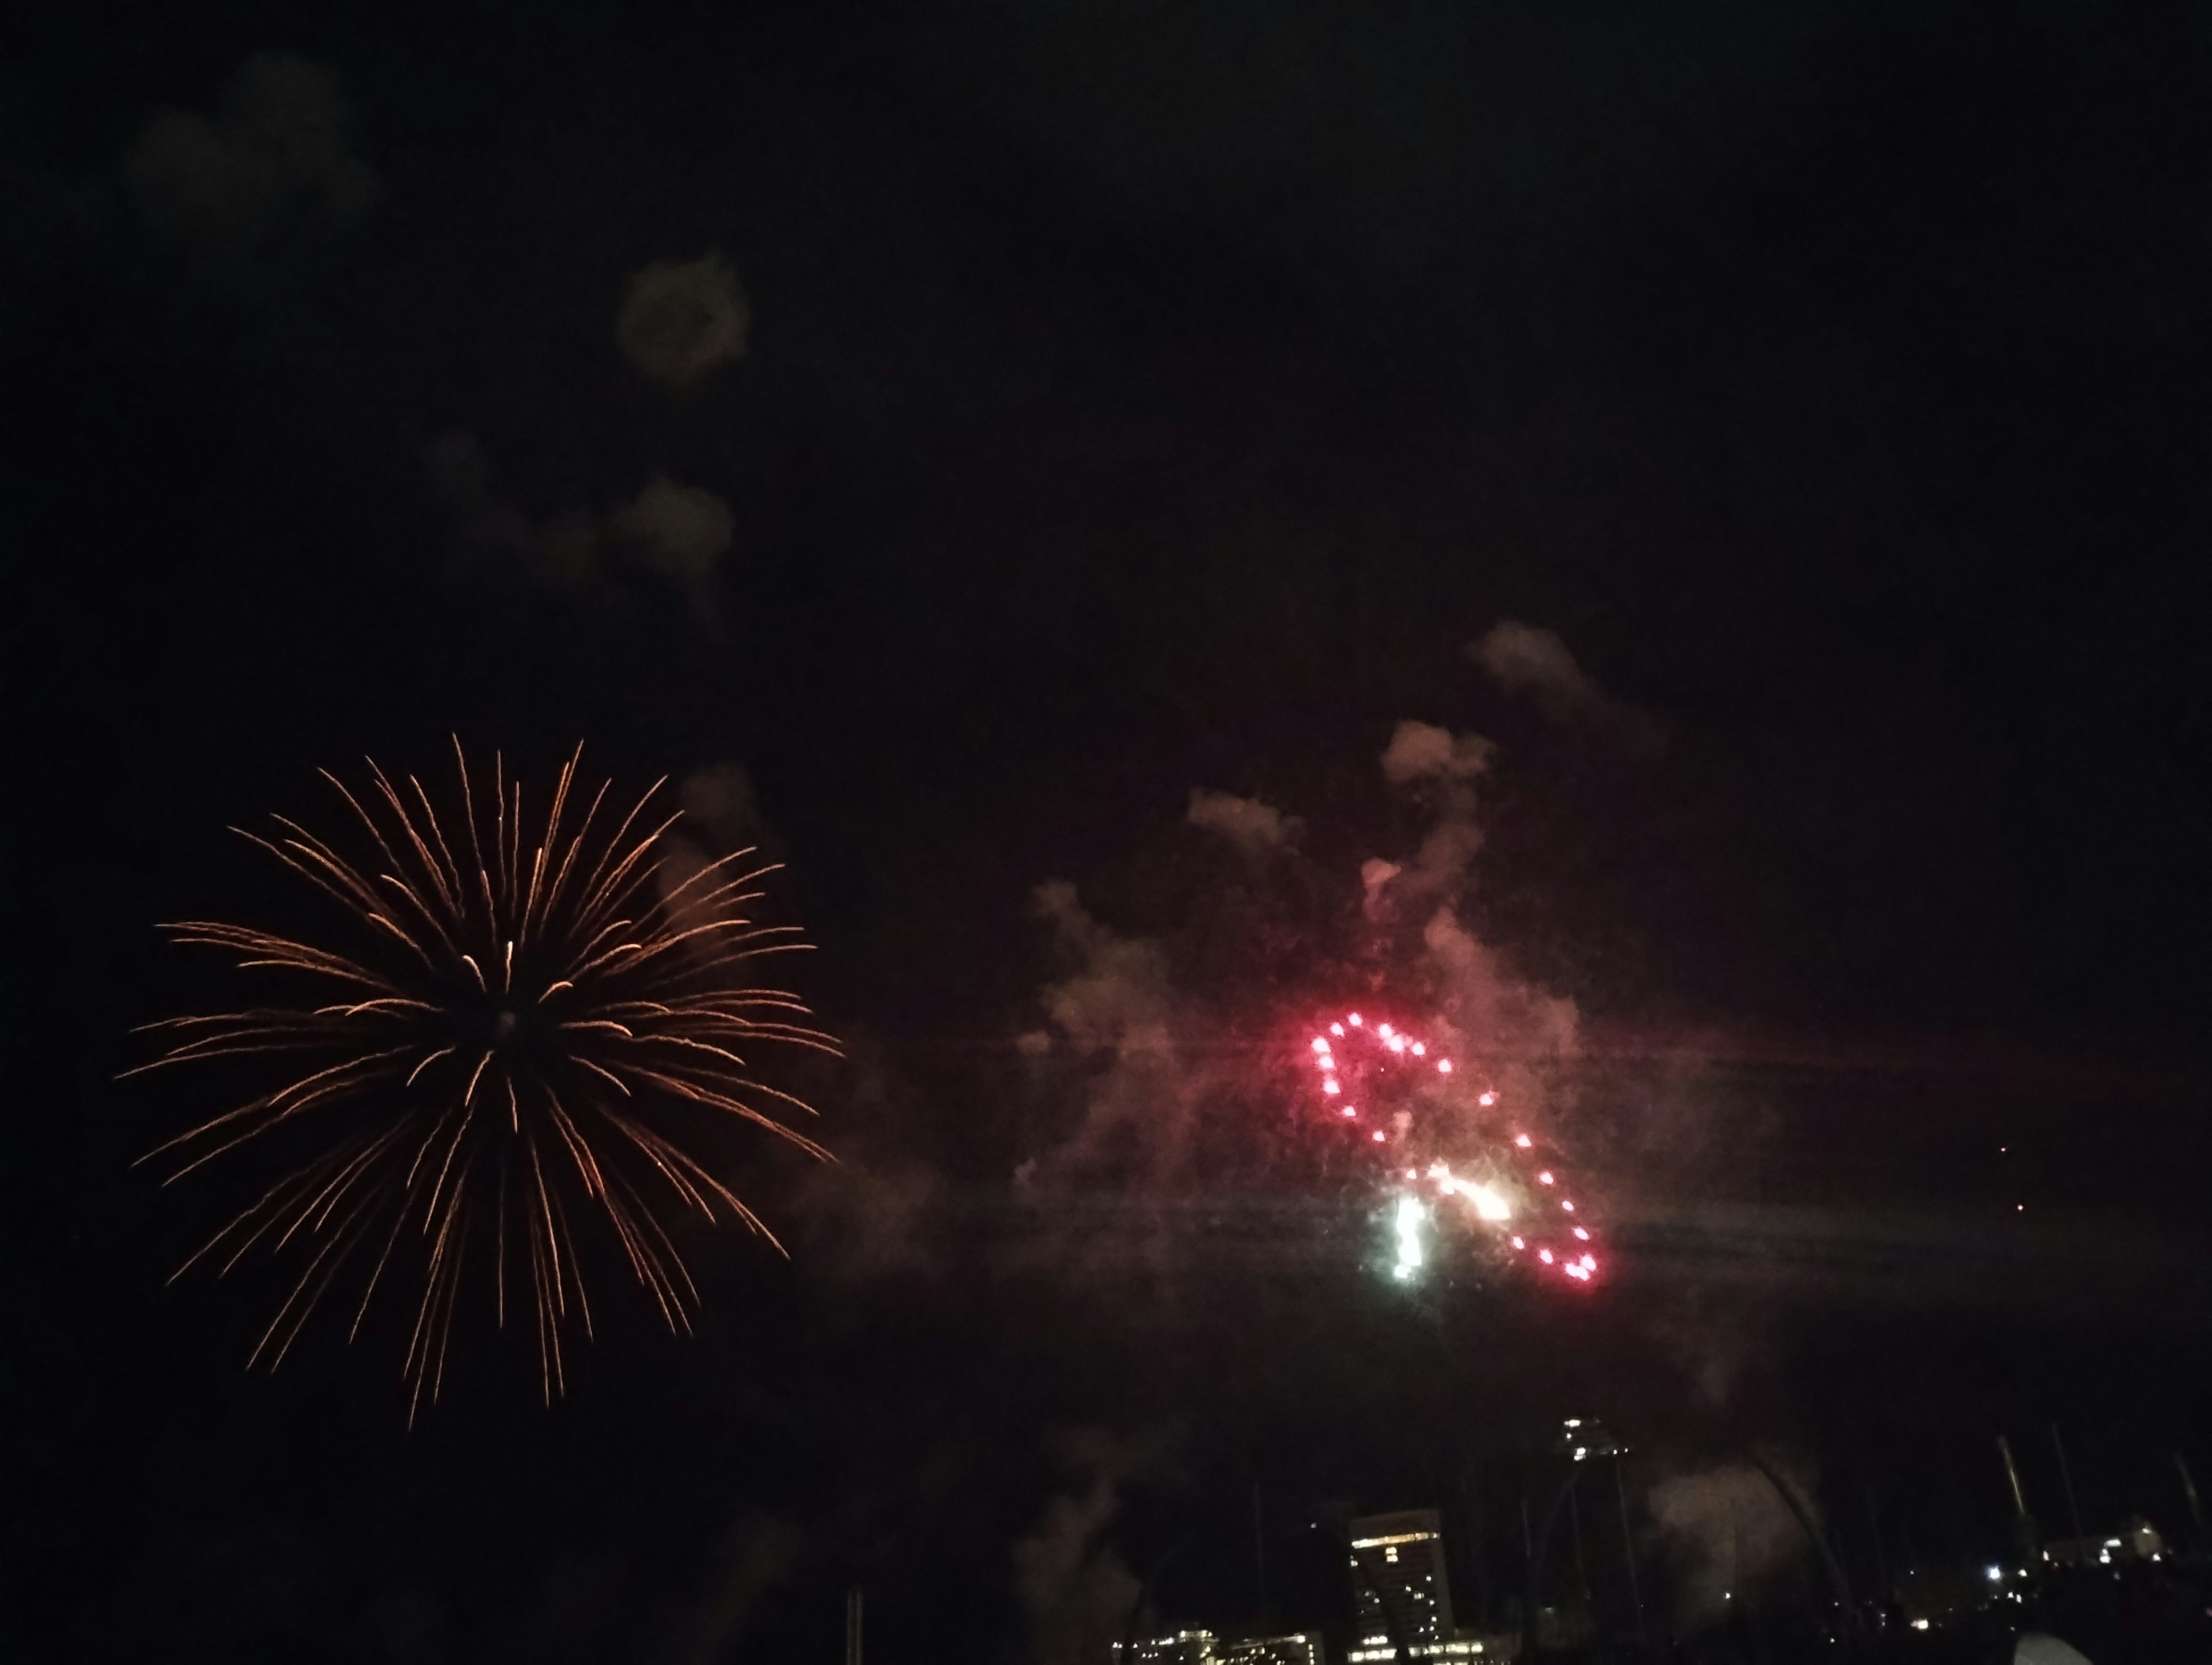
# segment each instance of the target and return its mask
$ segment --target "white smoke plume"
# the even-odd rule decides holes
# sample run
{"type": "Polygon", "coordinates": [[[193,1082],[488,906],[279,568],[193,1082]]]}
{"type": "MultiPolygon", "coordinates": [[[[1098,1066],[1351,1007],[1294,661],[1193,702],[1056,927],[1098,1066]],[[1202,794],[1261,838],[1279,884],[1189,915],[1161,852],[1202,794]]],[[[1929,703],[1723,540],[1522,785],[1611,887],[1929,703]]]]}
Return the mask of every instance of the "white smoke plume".
{"type": "Polygon", "coordinates": [[[1441,986],[1443,1013],[1454,1029],[1481,1045],[1483,1037],[1510,1038],[1513,1053],[1528,1060],[1559,1060],[1573,1056],[1578,1044],[1580,1017],[1574,1001],[1549,993],[1513,974],[1496,950],[1482,942],[1447,907],[1434,913],[1423,928],[1422,943],[1441,986]]]}
{"type": "Polygon", "coordinates": [[[1483,941],[1462,912],[1484,838],[1476,784],[1493,764],[1497,749],[1483,737],[1409,720],[1398,724],[1379,760],[1386,781],[1431,806],[1433,818],[1410,861],[1370,858],[1361,868],[1364,915],[1381,929],[1419,921],[1416,955],[1455,1043],[1491,1054],[1516,1096],[1528,1103],[1540,1091],[1529,1072],[1573,1055],[1578,1045],[1579,1015],[1573,1001],[1543,990],[1516,974],[1496,948],[1483,941]]]}
{"type": "Polygon", "coordinates": [[[1039,1665],[1100,1665],[1112,1657],[1112,1644],[1120,1639],[1130,1607],[1140,1593],[1139,1582],[1112,1550],[1098,1546],[1097,1538],[1120,1510],[1121,1484],[1146,1455],[1141,1447],[1099,1429],[1079,1429],[1060,1437],[1058,1452],[1075,1486],[1050,1498],[1037,1523],[1011,1547],[1015,1588],[1029,1619],[1031,1658],[1039,1665]]]}
{"type": "Polygon", "coordinates": [[[1466,648],[1467,655],[1506,693],[1531,701],[1552,722],[1565,726],[1600,727],[1612,732],[1639,750],[1655,750],[1664,739],[1660,727],[1649,715],[1613,698],[1582,667],[1558,633],[1512,619],[1498,623],[1466,648]]]}
{"type": "Polygon", "coordinates": [[[747,300],[727,262],[716,254],[690,262],[655,262],[630,278],[617,318],[617,337],[627,360],[641,373],[670,389],[683,389],[697,382],[719,365],[738,358],[744,351],[750,319],[747,300]]]}
{"type": "MultiPolygon", "coordinates": [[[[1223,1044],[1239,990],[1184,983],[1186,939],[1121,935],[1089,913],[1070,882],[1053,881],[1034,892],[1033,912],[1050,927],[1065,970],[1040,994],[1045,1023],[1017,1038],[1017,1050],[1058,1085],[1045,1115],[1081,1106],[1075,1126],[1051,1122],[1015,1174],[1017,1187],[1049,1190],[1086,1182],[1161,1193],[1206,1171],[1217,1151],[1206,1111],[1218,1095],[1247,1086],[1237,1046],[1223,1044]]],[[[1500,1087],[1531,1109],[1545,1101],[1554,1066],[1577,1055],[1581,1020],[1575,1003],[1522,976],[1464,912],[1482,839],[1478,789],[1496,754],[1484,737],[1409,720],[1397,725],[1379,759],[1385,781],[1429,812],[1414,853],[1404,860],[1372,856],[1360,866],[1365,954],[1380,948],[1386,977],[1401,997],[1421,1000],[1453,1047],[1480,1057],[1500,1087]]],[[[1257,855],[1286,848],[1300,829],[1295,818],[1265,803],[1202,789],[1191,794],[1187,822],[1257,855]]],[[[1317,915],[1291,929],[1328,927],[1317,915]]],[[[1219,921],[1206,942],[1218,947],[1219,921]]]]}
{"type": "Polygon", "coordinates": [[[1203,787],[1192,789],[1187,817],[1189,824],[1217,833],[1248,854],[1256,855],[1294,843],[1303,829],[1300,821],[1261,801],[1203,787]]]}
{"type": "Polygon", "coordinates": [[[1468,655],[1507,691],[1528,696],[1556,720],[1571,721],[1603,708],[1608,701],[1598,685],[1583,671],[1559,634],[1514,620],[1501,621],[1468,647],[1468,655]]]}
{"type": "Polygon", "coordinates": [[[147,228],[173,246],[197,276],[217,287],[249,290],[262,289],[300,254],[352,228],[376,205],[383,192],[377,173],[351,148],[347,109],[334,74],[302,57],[274,52],[249,58],[229,81],[213,116],[169,106],[155,111],[124,159],[124,179],[131,202],[147,228]]]}
{"type": "Polygon", "coordinates": [[[1032,908],[1053,929],[1058,951],[1074,965],[1069,976],[1048,987],[1042,998],[1049,1027],[1022,1037],[1021,1049],[1035,1058],[1063,1049],[1092,1070],[1081,1124],[1037,1164],[1024,1164],[1024,1178],[1048,1179],[1097,1170],[1117,1157],[1139,1164],[1144,1175],[1162,1176],[1177,1167],[1202,1087],[1185,1062],[1175,1022],[1181,1006],[1161,944],[1120,937],[1084,909],[1072,883],[1051,880],[1035,890],[1032,908]]]}
{"type": "Polygon", "coordinates": [[[732,1523],[717,1546],[711,1568],[694,1604],[665,1619],[654,1656],[698,1665],[728,1659],[779,1583],[785,1578],[804,1547],[798,1529],[778,1518],[750,1511],[732,1523]]]}
{"type": "Polygon", "coordinates": [[[653,477],[632,501],[605,515],[579,508],[535,522],[504,496],[488,453],[477,435],[456,429],[436,437],[425,453],[431,485],[449,508],[471,550],[508,561],[531,579],[556,589],[583,590],[611,577],[612,569],[624,563],[659,573],[703,609],[708,606],[707,584],[733,542],[736,519],[728,503],[711,490],[677,483],[665,474],[653,477]]]}
{"type": "Polygon", "coordinates": [[[1380,760],[1385,778],[1401,787],[1425,780],[1461,783],[1472,781],[1486,769],[1495,756],[1495,746],[1479,734],[1456,735],[1436,725],[1409,720],[1398,723],[1380,760]]]}
{"type": "Polygon", "coordinates": [[[903,1148],[896,1131],[927,1112],[912,1087],[890,1065],[880,1037],[840,1024],[842,1059],[808,1063],[818,1087],[802,1079],[788,1084],[812,1103],[835,1105],[838,1125],[837,1160],[808,1168],[787,1206],[805,1240],[801,1257],[828,1276],[853,1281],[897,1275],[933,1278],[949,1267],[930,1228],[933,1212],[946,1194],[945,1181],[938,1165],[903,1148]]]}
{"type": "Polygon", "coordinates": [[[695,823],[726,849],[756,848],[766,860],[776,860],[784,842],[761,807],[756,786],[749,771],[739,763],[726,761],[702,766],[686,775],[678,790],[678,803],[689,823],[695,823]]]}
{"type": "MultiPolygon", "coordinates": [[[[1677,1564],[1679,1618],[1687,1621],[1713,1619],[1795,1562],[1810,1548],[1797,1520],[1766,1475],[1747,1462],[1737,1461],[1670,1477],[1652,1486],[1646,1502],[1677,1564]]],[[[1802,1498],[1810,1492],[1796,1476],[1783,1471],[1802,1498]]]]}
{"type": "Polygon", "coordinates": [[[1433,802],[1437,815],[1411,863],[1367,863],[1362,875],[1369,917],[1381,917],[1386,903],[1400,912],[1441,897],[1448,902],[1459,892],[1482,842],[1474,782],[1488,769],[1496,753],[1492,744],[1478,734],[1458,734],[1425,722],[1408,720],[1398,723],[1380,759],[1382,772],[1389,783],[1433,802]]]}
{"type": "Polygon", "coordinates": [[[637,499],[610,517],[606,531],[617,544],[649,567],[678,580],[696,580],[708,575],[732,544],[735,521],[729,504],[708,489],[678,483],[659,474],[646,485],[637,499]]]}

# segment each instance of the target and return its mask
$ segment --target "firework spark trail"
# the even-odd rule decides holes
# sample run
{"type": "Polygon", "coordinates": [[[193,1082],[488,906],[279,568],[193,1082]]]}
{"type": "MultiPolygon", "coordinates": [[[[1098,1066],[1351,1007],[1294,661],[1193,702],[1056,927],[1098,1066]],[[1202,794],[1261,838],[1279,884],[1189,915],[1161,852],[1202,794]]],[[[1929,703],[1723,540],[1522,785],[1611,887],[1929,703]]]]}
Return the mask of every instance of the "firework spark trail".
{"type": "Polygon", "coordinates": [[[1314,1112],[1372,1152],[1377,1177],[1395,1190],[1395,1275],[1411,1278],[1425,1261],[1420,1235],[1431,1212],[1420,1196],[1425,1187],[1462,1205],[1461,1214],[1547,1272],[1588,1285],[1599,1273],[1593,1230],[1540,1157],[1528,1132],[1514,1128],[1495,1089],[1469,1085],[1468,1071],[1413,1030],[1349,1012],[1318,1024],[1303,1050],[1300,1066],[1311,1074],[1314,1112]]]}
{"type": "Polygon", "coordinates": [[[781,1251],[764,1222],[681,1143],[685,1132],[733,1117],[821,1158],[829,1154],[778,1114],[811,1106],[753,1078],[745,1049],[762,1042],[838,1054],[794,994],[745,981],[754,960],[805,948],[793,927],[758,926],[742,913],[775,864],[732,872],[756,853],[741,850],[659,889],[662,840],[677,818],[646,822],[657,781],[611,829],[596,837],[607,784],[566,831],[581,748],[562,769],[540,827],[526,822],[522,788],[495,756],[486,815],[457,739],[459,842],[414,775],[404,795],[372,760],[367,793],[325,771],[376,854],[361,863],[295,822],[277,817],[276,836],[242,836],[343,909],[362,942],[347,951],[223,921],[185,921],[161,927],[174,942],[230,952],[242,970],[283,974],[325,998],[146,1024],[170,1042],[162,1056],[125,1074],[222,1060],[291,1058],[285,1083],[208,1119],[148,1153],[175,1162],[166,1184],[237,1148],[283,1133],[310,1146],[303,1159],[222,1226],[174,1275],[220,1252],[225,1273],[258,1245],[277,1254],[297,1243],[308,1261],[252,1353],[274,1369],[363,1243],[375,1254],[348,1334],[354,1335],[396,1255],[418,1249],[425,1260],[404,1365],[412,1415],[441,1385],[472,1234],[490,1224],[495,1314],[505,1324],[508,1236],[520,1224],[546,1399],[563,1391],[562,1328],[592,1322],[570,1216],[574,1199],[611,1228],[631,1272],[672,1330],[689,1330],[699,1291],[654,1202],[739,1222],[781,1251]]]}

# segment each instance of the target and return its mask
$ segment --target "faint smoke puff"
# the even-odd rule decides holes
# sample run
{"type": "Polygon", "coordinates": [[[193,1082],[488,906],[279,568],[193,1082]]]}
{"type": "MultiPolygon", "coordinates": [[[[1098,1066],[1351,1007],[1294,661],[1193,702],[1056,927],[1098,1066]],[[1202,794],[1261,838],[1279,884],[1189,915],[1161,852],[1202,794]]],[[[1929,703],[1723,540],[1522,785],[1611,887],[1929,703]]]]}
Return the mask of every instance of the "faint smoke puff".
{"type": "Polygon", "coordinates": [[[618,317],[618,337],[625,356],[638,371],[670,388],[684,388],[696,382],[717,365],[743,355],[750,322],[748,302],[731,268],[720,256],[711,255],[693,262],[655,262],[631,277],[618,317]]]}
{"type": "Polygon", "coordinates": [[[1565,721],[1579,715],[1602,712],[1608,702],[1601,689],[1583,671],[1559,634],[1513,620],[1501,621],[1467,649],[1468,654],[1507,691],[1533,697],[1554,720],[1565,721]]]}
{"type": "Polygon", "coordinates": [[[1653,1486],[1646,1498],[1650,1512],[1680,1565],[1679,1617],[1688,1620],[1722,1614],[1728,1604],[1790,1566],[1806,1547],[1803,1532],[1770,1480],[1748,1463],[1733,1462],[1706,1470],[1669,1476],[1653,1486]]]}
{"type": "Polygon", "coordinates": [[[1400,787],[1419,780],[1470,781],[1483,772],[1493,755],[1495,746],[1483,737],[1470,733],[1455,736],[1446,729],[1419,720],[1400,721],[1380,761],[1387,780],[1400,787]]]}
{"type": "Polygon", "coordinates": [[[1403,870],[1401,865],[1381,858],[1370,858],[1363,861],[1360,871],[1363,890],[1363,911],[1370,920],[1377,915],[1384,890],[1403,870]]]}
{"type": "Polygon", "coordinates": [[[616,513],[607,524],[612,537],[646,564],[678,579],[699,578],[709,573],[732,542],[734,526],[732,513],[723,499],[702,488],[681,485],[663,475],[654,477],[634,502],[616,513]]]}
{"type": "Polygon", "coordinates": [[[750,772],[736,762],[720,762],[696,769],[684,780],[679,791],[679,805],[687,819],[704,828],[723,848],[754,848],[771,859],[781,859],[781,839],[762,810],[750,772]]]}
{"type": "Polygon", "coordinates": [[[1298,820],[1263,802],[1210,789],[1193,788],[1187,818],[1189,824],[1217,833],[1250,854],[1295,842],[1302,828],[1298,820]]]}
{"type": "Polygon", "coordinates": [[[124,161],[124,175],[133,203],[146,226],[180,252],[204,278],[228,286],[252,288],[265,283],[303,250],[351,228],[376,204],[383,191],[377,174],[350,149],[345,103],[333,74],[304,58],[273,52],[248,58],[228,83],[216,116],[166,107],[150,115],[124,161]]]}
{"type": "Polygon", "coordinates": [[[1513,620],[1504,620],[1468,647],[1465,653],[1506,693],[1532,701],[1553,724],[1595,726],[1608,730],[1632,750],[1651,755],[1665,748],[1665,732],[1650,715],[1613,699],[1582,668],[1559,634],[1513,620]]]}

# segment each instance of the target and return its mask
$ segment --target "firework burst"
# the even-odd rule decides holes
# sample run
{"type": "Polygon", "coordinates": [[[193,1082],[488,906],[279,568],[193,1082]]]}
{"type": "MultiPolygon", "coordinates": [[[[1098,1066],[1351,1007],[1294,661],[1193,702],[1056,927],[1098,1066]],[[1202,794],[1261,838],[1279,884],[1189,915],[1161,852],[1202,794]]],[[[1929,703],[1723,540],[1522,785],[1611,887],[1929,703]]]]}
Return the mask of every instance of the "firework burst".
{"type": "Polygon", "coordinates": [[[1410,1030],[1356,1011],[1315,1024],[1300,1052],[1301,1067],[1310,1083],[1309,1114],[1368,1155],[1376,1179],[1396,1197],[1390,1215],[1396,1244],[1394,1274],[1402,1281],[1419,1273],[1427,1258],[1423,1237],[1434,1214],[1425,1195],[1453,1207],[1462,1223],[1491,1237],[1506,1254],[1532,1261],[1541,1273],[1586,1285],[1598,1275],[1593,1224],[1531,1136],[1475,1071],[1410,1030]]]}
{"type": "Polygon", "coordinates": [[[420,1273],[404,1368],[412,1413],[441,1383],[466,1262],[489,1261],[494,1311],[505,1324],[510,1282],[529,1291],[547,1400],[563,1390],[563,1332],[592,1326],[576,1235],[587,1218],[601,1223],[672,1330],[688,1330],[699,1293],[665,1218],[680,1211],[740,1222],[774,1245],[767,1226],[692,1151],[732,1117],[820,1158],[828,1154],[784,1119],[811,1108],[754,1077],[749,1054],[763,1042],[837,1052],[795,995],[750,981],[761,957],[803,947],[793,927],[754,924],[744,913],[771,867],[742,852],[672,878],[664,838],[678,817],[648,820],[658,782],[617,822],[602,826],[605,783],[576,817],[578,752],[562,770],[542,819],[526,816],[523,792],[495,759],[489,782],[474,780],[457,740],[459,801],[441,812],[412,775],[403,791],[370,761],[370,790],[358,793],[325,770],[357,823],[358,859],[282,817],[272,836],[240,833],[338,906],[349,941],[335,948],[238,925],[193,921],[162,927],[172,940],[229,951],[244,970],[279,975],[299,994],[289,1002],[149,1024],[169,1042],[162,1057],[128,1073],[235,1058],[281,1065],[282,1081],[149,1152],[174,1163],[167,1183],[242,1145],[287,1146],[286,1170],[177,1270],[209,1261],[226,1273],[257,1249],[296,1254],[306,1262],[252,1355],[273,1370],[344,1273],[366,1269],[349,1307],[350,1340],[380,1286],[420,1273]]]}

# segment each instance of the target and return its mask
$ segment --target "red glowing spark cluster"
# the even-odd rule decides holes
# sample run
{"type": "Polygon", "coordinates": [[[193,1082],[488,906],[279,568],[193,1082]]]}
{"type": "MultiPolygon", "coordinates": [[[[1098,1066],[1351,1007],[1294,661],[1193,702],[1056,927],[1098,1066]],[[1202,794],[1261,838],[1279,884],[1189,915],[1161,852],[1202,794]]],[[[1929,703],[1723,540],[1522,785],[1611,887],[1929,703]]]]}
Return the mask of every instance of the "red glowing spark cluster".
{"type": "Polygon", "coordinates": [[[1536,1142],[1528,1132],[1511,1126],[1497,1087],[1474,1085],[1452,1058],[1405,1026],[1349,1011],[1317,1026],[1302,1051],[1317,1109],[1329,1124],[1368,1134],[1364,1143],[1383,1147],[1376,1178],[1407,1197],[1424,1191],[1462,1205],[1457,1216],[1502,1243],[1508,1254],[1580,1285],[1589,1285],[1600,1269],[1590,1227],[1577,1221],[1575,1200],[1559,1194],[1559,1174],[1536,1164],[1536,1142]]]}

